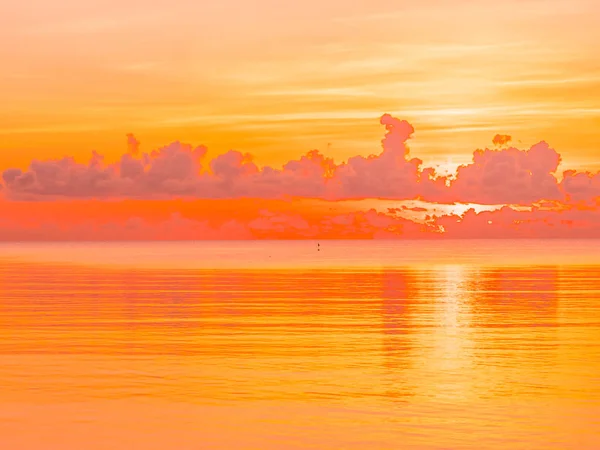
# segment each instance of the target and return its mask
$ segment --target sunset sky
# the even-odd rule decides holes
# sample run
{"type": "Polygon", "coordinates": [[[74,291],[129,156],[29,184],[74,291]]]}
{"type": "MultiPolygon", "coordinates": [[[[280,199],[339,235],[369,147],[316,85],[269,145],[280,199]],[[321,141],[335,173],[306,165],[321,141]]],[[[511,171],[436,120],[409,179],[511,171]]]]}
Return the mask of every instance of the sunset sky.
{"type": "Polygon", "coordinates": [[[314,0],[298,2],[224,0],[217,2],[177,1],[33,1],[24,3],[4,2],[0,7],[0,173],[0,239],[134,238],[200,237],[349,237],[449,235],[460,217],[462,228],[454,236],[472,235],[474,229],[486,236],[571,236],[594,233],[600,223],[600,30],[600,5],[595,0],[423,1],[418,2],[314,0]],[[474,159],[474,150],[493,149],[474,159]],[[373,154],[379,159],[355,159],[373,154]],[[468,167],[454,174],[459,163],[468,167]]]}

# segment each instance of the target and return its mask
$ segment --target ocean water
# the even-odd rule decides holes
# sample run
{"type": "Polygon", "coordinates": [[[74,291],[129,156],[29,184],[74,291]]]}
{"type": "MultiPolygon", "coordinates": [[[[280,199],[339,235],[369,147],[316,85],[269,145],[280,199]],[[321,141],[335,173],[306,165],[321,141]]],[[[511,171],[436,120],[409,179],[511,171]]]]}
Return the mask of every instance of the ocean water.
{"type": "Polygon", "coordinates": [[[65,243],[0,244],[0,450],[258,449],[600,449],[600,241],[372,241],[295,242],[65,243]]]}

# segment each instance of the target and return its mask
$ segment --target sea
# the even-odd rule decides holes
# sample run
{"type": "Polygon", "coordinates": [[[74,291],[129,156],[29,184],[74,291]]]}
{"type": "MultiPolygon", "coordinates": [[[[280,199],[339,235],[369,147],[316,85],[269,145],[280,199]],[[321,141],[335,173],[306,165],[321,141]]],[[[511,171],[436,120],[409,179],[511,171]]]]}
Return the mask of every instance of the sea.
{"type": "Polygon", "coordinates": [[[378,449],[600,449],[600,240],[531,240],[375,241],[269,241],[0,243],[0,450],[378,449]]]}

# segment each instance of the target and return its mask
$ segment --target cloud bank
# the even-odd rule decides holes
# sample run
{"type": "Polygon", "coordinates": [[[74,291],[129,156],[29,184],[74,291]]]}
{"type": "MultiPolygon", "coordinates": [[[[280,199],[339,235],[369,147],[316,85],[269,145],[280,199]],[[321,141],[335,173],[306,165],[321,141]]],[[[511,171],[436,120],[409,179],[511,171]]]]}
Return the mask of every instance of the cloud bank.
{"type": "Polygon", "coordinates": [[[600,238],[600,208],[575,206],[555,203],[535,206],[521,210],[506,206],[496,210],[476,212],[471,208],[463,214],[426,214],[425,220],[409,216],[414,212],[411,208],[380,210],[373,208],[348,209],[344,211],[333,211],[332,202],[323,202],[314,208],[300,206],[293,202],[277,201],[254,205],[251,201],[235,200],[214,200],[214,205],[193,201],[160,209],[169,202],[154,202],[149,205],[140,200],[126,203],[72,201],[45,208],[43,203],[21,203],[12,208],[5,204],[7,212],[0,220],[0,241],[56,240],[201,240],[220,239],[235,240],[258,239],[412,239],[531,238],[600,238]]]}
{"type": "Polygon", "coordinates": [[[116,164],[106,164],[102,156],[94,152],[86,165],[69,158],[31,162],[27,170],[8,168],[2,172],[3,194],[6,199],[32,201],[64,199],[160,199],[183,198],[210,199],[253,198],[270,199],[293,198],[312,198],[328,200],[339,200],[372,198],[398,200],[421,199],[429,202],[530,205],[538,201],[593,202],[600,196],[600,175],[566,170],[560,181],[557,172],[562,156],[543,141],[525,150],[506,146],[512,139],[506,135],[496,135],[492,141],[496,148],[474,151],[471,163],[459,167],[454,174],[443,176],[417,158],[411,157],[408,144],[414,132],[413,125],[385,113],[379,121],[386,128],[379,153],[368,156],[358,155],[338,164],[316,149],[277,168],[256,166],[251,155],[232,150],[207,162],[207,148],[175,142],[148,153],[141,152],[141,144],[132,134],[127,135],[127,151],[116,164]]]}
{"type": "Polygon", "coordinates": [[[215,239],[375,239],[510,238],[600,238],[600,173],[566,170],[559,174],[561,155],[543,141],[523,150],[510,146],[511,136],[498,134],[491,140],[495,147],[475,150],[471,162],[458,167],[452,175],[442,175],[411,155],[408,143],[415,131],[410,123],[385,113],[379,120],[385,129],[379,152],[368,156],[357,155],[339,163],[316,150],[289,161],[280,168],[256,166],[251,155],[231,150],[208,161],[206,147],[175,142],[150,152],[143,152],[139,141],[131,133],[126,136],[127,150],[116,163],[106,163],[102,155],[93,152],[88,163],[78,163],[72,158],[32,161],[27,169],[9,168],[2,171],[0,189],[0,240],[192,240],[215,239]]]}

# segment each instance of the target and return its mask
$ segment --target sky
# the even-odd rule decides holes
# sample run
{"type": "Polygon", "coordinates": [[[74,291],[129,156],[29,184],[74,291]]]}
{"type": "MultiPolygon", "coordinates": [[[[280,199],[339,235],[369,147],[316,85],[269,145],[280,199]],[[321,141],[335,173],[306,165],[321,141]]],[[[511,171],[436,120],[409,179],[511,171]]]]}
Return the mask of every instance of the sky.
{"type": "Polygon", "coordinates": [[[473,232],[489,237],[594,235],[600,189],[600,61],[599,3],[591,0],[432,1],[409,2],[376,0],[349,2],[330,0],[295,2],[225,0],[220,2],[172,1],[32,1],[25,4],[5,2],[0,5],[0,160],[0,239],[186,238],[405,237],[473,236],[473,232]]]}

